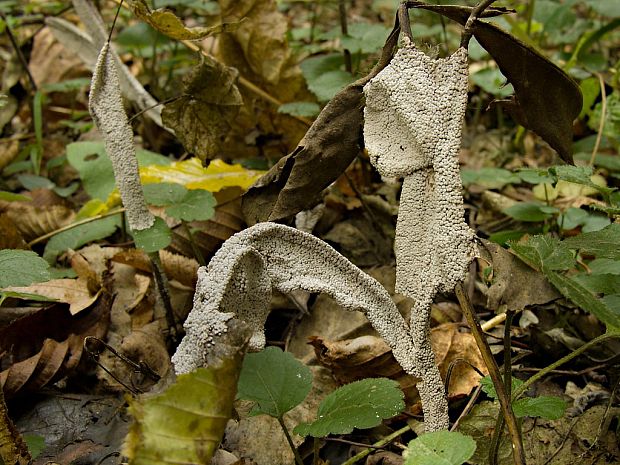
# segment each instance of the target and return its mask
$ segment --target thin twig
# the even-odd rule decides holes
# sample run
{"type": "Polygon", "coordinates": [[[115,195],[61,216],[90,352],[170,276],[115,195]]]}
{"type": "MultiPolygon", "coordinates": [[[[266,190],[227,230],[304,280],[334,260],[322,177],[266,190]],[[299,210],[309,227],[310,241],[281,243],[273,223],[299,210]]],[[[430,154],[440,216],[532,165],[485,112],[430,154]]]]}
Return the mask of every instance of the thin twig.
{"type": "MultiPolygon", "coordinates": [[[[392,433],[381,440],[373,444],[374,447],[379,447],[388,444],[403,434],[411,430],[411,426],[406,426],[392,433]]],[[[374,451],[374,449],[367,448],[349,459],[342,463],[342,465],[352,465],[356,463],[364,458],[374,451]]]]}
{"type": "Polygon", "coordinates": [[[450,431],[455,431],[458,427],[461,420],[463,418],[469,413],[475,404],[482,390],[482,386],[478,385],[470,399],[465,407],[459,416],[450,429],[450,431]]]}
{"type": "Polygon", "coordinates": [[[27,76],[34,93],[38,90],[36,83],[31,73],[29,68],[28,63],[19,46],[10,26],[6,16],[4,12],[0,11],[0,16],[3,20],[5,24],[5,30],[13,48],[27,76]]]}
{"type": "MultiPolygon", "coordinates": [[[[347,14],[345,0],[339,0],[339,11],[341,31],[344,37],[348,35],[347,14]]],[[[345,47],[343,51],[345,68],[347,72],[352,73],[352,64],[351,55],[350,51],[345,47]]]]}
{"type": "Polygon", "coordinates": [[[413,41],[413,37],[411,28],[407,2],[403,1],[399,6],[397,14],[397,18],[399,23],[400,23],[400,27],[404,35],[411,41],[413,41]]]}
{"type": "Polygon", "coordinates": [[[463,33],[462,33],[460,46],[463,48],[467,48],[470,40],[472,36],[475,23],[481,15],[485,9],[492,5],[496,0],[482,0],[473,8],[467,21],[464,27],[463,33]]]}
{"type": "Polygon", "coordinates": [[[596,156],[600,147],[601,143],[606,120],[607,104],[607,98],[604,79],[600,73],[596,73],[599,80],[600,89],[601,93],[601,113],[599,125],[596,139],[589,163],[590,166],[593,166],[595,162],[596,156]]]}
{"type": "Polygon", "coordinates": [[[333,442],[337,442],[350,445],[369,448],[374,449],[384,449],[388,446],[387,445],[383,445],[379,446],[371,445],[354,441],[352,441],[340,438],[334,438],[326,437],[322,440],[333,442]]]}
{"type": "Polygon", "coordinates": [[[111,41],[112,34],[114,30],[116,22],[123,4],[123,0],[120,0],[120,2],[116,11],[116,13],[111,26],[108,37],[107,42],[110,43],[111,41]]]}
{"type": "Polygon", "coordinates": [[[126,208],[120,208],[100,215],[98,215],[67,225],[38,237],[26,244],[30,247],[46,240],[56,235],[74,228],[88,223],[119,214],[124,213],[126,208]]]}
{"type": "Polygon", "coordinates": [[[478,318],[468,297],[461,282],[454,288],[463,312],[471,328],[472,332],[495,387],[500,405],[506,421],[513,446],[513,456],[515,465],[525,465],[525,456],[516,419],[510,403],[510,399],[506,394],[501,374],[482,331],[480,325],[478,318]]]}
{"type": "Polygon", "coordinates": [[[304,465],[301,457],[297,448],[294,444],[291,437],[289,432],[281,416],[277,418],[277,419],[284,433],[288,443],[294,455],[295,459],[296,465],[304,465]]]}
{"type": "Polygon", "coordinates": [[[152,265],[152,270],[158,293],[161,298],[165,313],[166,320],[169,327],[169,331],[168,344],[172,347],[176,345],[177,341],[177,325],[170,299],[168,280],[163,268],[158,252],[147,253],[152,265]]]}

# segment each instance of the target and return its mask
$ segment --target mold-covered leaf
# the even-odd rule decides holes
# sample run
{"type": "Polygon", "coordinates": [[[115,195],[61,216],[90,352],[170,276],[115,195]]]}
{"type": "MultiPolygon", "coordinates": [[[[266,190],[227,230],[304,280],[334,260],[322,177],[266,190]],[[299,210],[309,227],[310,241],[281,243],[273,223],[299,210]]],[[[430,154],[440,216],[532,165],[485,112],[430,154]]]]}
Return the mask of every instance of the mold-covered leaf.
{"type": "Polygon", "coordinates": [[[563,416],[567,406],[565,401],[559,397],[549,396],[540,396],[535,398],[527,397],[519,399],[513,402],[512,407],[515,414],[518,418],[526,416],[535,417],[540,417],[551,420],[557,420],[563,416]]]}
{"type": "Polygon", "coordinates": [[[569,247],[567,247],[566,241],[562,242],[552,236],[540,235],[538,236],[532,236],[521,242],[510,244],[511,250],[514,253],[522,260],[535,269],[540,270],[567,270],[573,267],[575,262],[574,256],[569,247]]]}
{"type": "Polygon", "coordinates": [[[129,0],[127,1],[134,14],[160,32],[174,39],[181,40],[200,40],[218,33],[233,31],[238,27],[238,23],[225,23],[207,27],[195,26],[197,27],[186,27],[181,20],[171,11],[164,8],[151,10],[144,0],[129,0]]]}
{"type": "Polygon", "coordinates": [[[151,227],[143,230],[135,230],[131,231],[132,235],[133,235],[136,246],[148,253],[155,252],[168,246],[171,241],[171,231],[164,220],[159,217],[155,217],[155,222],[151,227]]]}
{"type": "Polygon", "coordinates": [[[243,211],[247,221],[251,224],[261,221],[281,219],[313,206],[322,190],[335,181],[359,153],[363,120],[362,87],[390,62],[397,42],[399,29],[395,28],[386,40],[379,62],[367,76],[346,87],[335,96],[323,109],[295,150],[287,156],[282,158],[260,179],[253,185],[243,197],[243,211]]]}
{"type": "Polygon", "coordinates": [[[362,429],[375,427],[385,419],[395,416],[404,409],[404,395],[397,382],[386,378],[372,378],[354,382],[339,388],[326,397],[321,403],[319,407],[316,420],[311,423],[302,423],[294,429],[295,433],[304,436],[322,437],[332,434],[347,434],[352,432],[354,428],[362,429]]]}
{"type": "MultiPolygon", "coordinates": [[[[506,109],[517,122],[538,134],[556,150],[563,160],[572,164],[572,155],[571,150],[573,134],[572,127],[573,121],[582,110],[582,96],[579,87],[567,74],[534,48],[492,24],[477,19],[473,30],[474,36],[496,61],[501,71],[513,86],[515,93],[510,100],[502,100],[495,103],[506,109]]],[[[470,8],[444,5],[439,6],[413,2],[414,6],[437,12],[463,25],[468,19],[470,8]]],[[[493,11],[489,11],[489,15],[493,15],[493,11]]]]}
{"type": "Polygon", "coordinates": [[[620,260],[620,224],[614,223],[605,228],[595,232],[585,233],[566,239],[563,243],[567,248],[576,249],[585,254],[594,255],[598,258],[604,258],[616,260],[620,260]]]}
{"type": "Polygon", "coordinates": [[[208,191],[200,189],[189,190],[183,198],[166,208],[166,214],[175,218],[185,221],[202,221],[210,219],[215,213],[214,207],[216,203],[215,199],[212,194],[208,191]]]}
{"type": "Polygon", "coordinates": [[[476,449],[476,443],[474,439],[459,432],[441,431],[437,431],[424,434],[409,442],[407,449],[403,454],[404,460],[404,465],[461,465],[473,456],[476,449]]]}
{"type": "Polygon", "coordinates": [[[12,286],[27,286],[33,283],[47,281],[50,279],[49,264],[42,258],[32,251],[6,249],[0,251],[0,288],[12,286]]]}
{"type": "Polygon", "coordinates": [[[196,155],[202,160],[212,159],[218,154],[220,145],[224,140],[243,102],[241,95],[235,83],[238,73],[235,69],[226,66],[213,59],[204,58],[203,63],[194,68],[184,79],[184,88],[181,97],[166,105],[162,112],[162,119],[166,125],[173,129],[187,151],[196,155]]]}
{"type": "Polygon", "coordinates": [[[256,402],[251,414],[266,414],[279,419],[287,412],[302,402],[308,394],[312,386],[312,374],[309,368],[294,358],[289,352],[285,352],[275,347],[269,347],[260,352],[246,355],[239,379],[238,390],[238,398],[256,402]]]}

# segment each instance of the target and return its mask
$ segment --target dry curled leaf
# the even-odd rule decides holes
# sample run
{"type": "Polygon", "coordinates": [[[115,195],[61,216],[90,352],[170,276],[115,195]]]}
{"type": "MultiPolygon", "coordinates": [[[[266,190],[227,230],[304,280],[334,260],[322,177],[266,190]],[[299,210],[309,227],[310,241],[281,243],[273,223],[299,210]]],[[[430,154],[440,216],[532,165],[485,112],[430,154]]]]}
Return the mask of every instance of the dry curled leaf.
{"type": "Polygon", "coordinates": [[[66,304],[56,304],[14,321],[6,327],[0,330],[0,385],[8,398],[21,392],[36,390],[63,377],[76,368],[81,359],[85,336],[103,337],[107,329],[111,301],[109,293],[103,292],[95,304],[77,315],[71,315],[66,304]]]}
{"type": "MultiPolygon", "coordinates": [[[[474,23],[473,34],[482,46],[490,53],[509,82],[513,85],[515,92],[511,99],[498,101],[494,103],[505,108],[517,122],[541,136],[567,163],[573,163],[571,150],[573,134],[572,125],[582,108],[582,96],[578,84],[562,70],[530,45],[526,44],[493,24],[478,20],[474,23]]],[[[463,7],[453,6],[440,6],[425,4],[421,2],[408,2],[409,5],[437,12],[464,25],[468,18],[470,10],[463,7]]]]}
{"type": "Polygon", "coordinates": [[[208,27],[195,26],[197,27],[186,27],[181,20],[170,10],[162,8],[151,10],[144,0],[129,0],[127,1],[134,14],[160,32],[176,40],[200,40],[213,35],[221,33],[234,31],[240,25],[237,23],[224,23],[208,27]]]}
{"type": "Polygon", "coordinates": [[[8,202],[0,201],[0,207],[5,207],[6,215],[27,242],[48,233],[63,227],[72,222],[75,216],[75,212],[63,204],[52,203],[40,198],[34,190],[32,194],[34,198],[32,202],[21,202],[23,201],[8,202]]]}
{"type": "Polygon", "coordinates": [[[321,191],[337,179],[360,152],[361,148],[363,117],[363,86],[388,64],[392,57],[400,28],[396,27],[387,39],[379,62],[367,76],[344,88],[326,105],[295,150],[287,156],[282,158],[244,194],[242,205],[244,216],[249,224],[265,221],[275,221],[295,214],[302,210],[309,209],[316,203],[321,191]]]}
{"type": "MultiPolygon", "coordinates": [[[[168,279],[177,281],[187,286],[194,287],[196,282],[196,276],[199,265],[197,261],[192,258],[186,257],[163,250],[159,252],[161,262],[165,273],[168,279]]],[[[130,249],[118,253],[111,259],[115,262],[125,264],[146,272],[152,272],[151,262],[147,254],[140,250],[136,249],[130,249]]]]}
{"type": "Polygon", "coordinates": [[[203,62],[184,77],[184,83],[183,94],[177,99],[165,106],[162,112],[162,118],[165,124],[173,129],[187,151],[197,156],[203,161],[211,159],[219,154],[220,145],[224,140],[243,102],[241,95],[236,85],[238,73],[234,68],[228,67],[211,58],[203,58],[203,62]]]}

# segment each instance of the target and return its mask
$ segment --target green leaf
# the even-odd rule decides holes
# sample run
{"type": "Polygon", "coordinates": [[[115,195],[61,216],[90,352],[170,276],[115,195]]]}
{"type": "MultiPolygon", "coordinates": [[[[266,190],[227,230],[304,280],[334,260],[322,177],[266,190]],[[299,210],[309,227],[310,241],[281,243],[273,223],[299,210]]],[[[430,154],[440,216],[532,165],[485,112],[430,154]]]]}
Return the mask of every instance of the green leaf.
{"type": "Polygon", "coordinates": [[[159,206],[165,206],[178,203],[185,197],[188,191],[185,187],[180,184],[174,183],[155,183],[143,185],[143,188],[145,199],[148,204],[159,206]]]}
{"type": "Polygon", "coordinates": [[[126,438],[123,453],[129,457],[129,462],[133,465],[163,465],[204,464],[209,463],[223,436],[226,425],[231,415],[241,360],[240,350],[235,354],[231,354],[224,357],[221,363],[178,376],[176,382],[160,394],[143,396],[130,400],[129,412],[133,415],[135,420],[126,438]]]}
{"type": "Polygon", "coordinates": [[[551,420],[556,420],[560,418],[564,415],[567,406],[565,401],[559,397],[549,396],[540,396],[535,398],[525,397],[517,400],[512,403],[512,407],[516,417],[520,418],[525,416],[534,417],[540,417],[551,420]]]}
{"type": "Polygon", "coordinates": [[[275,347],[268,347],[260,352],[246,355],[243,363],[238,386],[238,398],[257,402],[252,411],[253,414],[266,414],[279,419],[287,412],[302,402],[310,391],[312,384],[312,375],[310,369],[296,359],[289,352],[285,352],[275,347]]]}
{"type": "Polygon", "coordinates": [[[596,256],[598,258],[606,258],[620,260],[620,224],[614,223],[603,229],[598,231],[581,234],[567,239],[563,241],[564,245],[572,249],[576,249],[583,253],[596,256]]]}
{"type": "Polygon", "coordinates": [[[104,218],[80,225],[58,234],[51,238],[46,245],[43,256],[49,263],[53,263],[58,255],[70,248],[75,250],[90,242],[102,239],[114,233],[117,227],[121,226],[121,215],[104,218]]]}
{"type": "Polygon", "coordinates": [[[508,184],[520,183],[522,178],[508,170],[500,168],[490,168],[488,167],[475,170],[471,169],[465,169],[461,170],[461,176],[463,184],[467,186],[471,184],[475,184],[488,189],[500,189],[508,184]]]}
{"type": "Polygon", "coordinates": [[[136,246],[148,253],[155,252],[168,246],[171,242],[172,232],[164,220],[159,217],[155,217],[155,223],[150,228],[140,231],[136,230],[130,231],[134,239],[136,246]]]}
{"type": "Polygon", "coordinates": [[[215,212],[214,208],[216,204],[214,196],[208,191],[200,189],[188,190],[184,197],[178,202],[165,209],[167,215],[185,221],[203,221],[212,218],[215,212]]]}
{"type": "Polygon", "coordinates": [[[4,249],[0,251],[0,288],[15,286],[27,286],[36,282],[42,282],[50,280],[49,265],[46,261],[34,252],[24,250],[4,249]]]}
{"type": "Polygon", "coordinates": [[[319,101],[324,102],[331,100],[341,89],[355,81],[355,76],[345,71],[337,70],[325,73],[314,80],[308,82],[308,87],[315,95],[319,101]]]}
{"type": "Polygon", "coordinates": [[[28,196],[14,193],[6,191],[0,191],[0,200],[9,201],[9,202],[16,201],[32,201],[32,198],[28,196]]]}
{"type": "Polygon", "coordinates": [[[322,55],[309,58],[303,61],[300,65],[302,73],[308,84],[315,81],[324,74],[333,71],[337,71],[341,70],[344,63],[342,53],[335,53],[333,54],[322,55]]]}
{"type": "Polygon", "coordinates": [[[596,259],[589,263],[588,266],[593,274],[611,274],[620,275],[620,260],[606,259],[596,259]]]}
{"type": "Polygon", "coordinates": [[[526,263],[533,268],[540,271],[543,267],[548,270],[566,270],[570,269],[574,266],[575,260],[573,254],[569,248],[565,246],[564,242],[560,242],[557,238],[545,235],[540,235],[536,236],[530,236],[527,240],[516,243],[510,243],[510,250],[526,263]]]}
{"type": "MultiPolygon", "coordinates": [[[[495,389],[494,385],[489,375],[488,375],[479,380],[483,391],[490,397],[497,400],[497,393],[495,389]]],[[[517,378],[513,377],[511,379],[511,388],[512,392],[516,391],[524,382],[517,378]]]]}
{"type": "Polygon", "coordinates": [[[404,460],[404,465],[460,465],[464,463],[472,457],[476,449],[476,443],[473,438],[458,432],[442,431],[438,431],[424,434],[409,442],[407,449],[403,454],[404,460]]]}
{"type": "Polygon", "coordinates": [[[295,116],[306,117],[314,117],[319,114],[321,109],[319,105],[313,102],[292,102],[281,105],[278,109],[279,113],[287,114],[295,116]]]}
{"type": "Polygon", "coordinates": [[[391,30],[391,29],[379,24],[354,23],[348,26],[348,35],[341,37],[341,46],[349,51],[353,54],[361,53],[366,54],[375,53],[381,50],[391,30]]]}
{"type": "Polygon", "coordinates": [[[540,222],[552,217],[552,213],[546,209],[547,205],[530,202],[520,202],[503,210],[503,213],[519,221],[526,222],[540,222]]]}
{"type": "Polygon", "coordinates": [[[617,309],[613,309],[606,306],[604,302],[597,298],[586,288],[576,280],[553,271],[543,269],[544,274],[563,296],[569,299],[581,308],[593,314],[609,328],[620,329],[620,313],[617,309]]]}
{"type": "Polygon", "coordinates": [[[593,172],[592,167],[562,165],[549,168],[549,173],[553,176],[557,177],[557,179],[590,187],[597,190],[602,193],[608,195],[615,190],[615,189],[593,183],[591,179],[593,172]]]}
{"type": "Polygon", "coordinates": [[[563,230],[570,230],[576,228],[581,225],[585,223],[589,215],[585,210],[578,208],[570,207],[564,212],[559,216],[557,221],[563,230]]]}
{"type": "Polygon", "coordinates": [[[29,174],[22,174],[17,176],[18,180],[26,190],[31,190],[43,188],[48,189],[52,189],[57,185],[46,177],[29,174]]]}
{"type": "Polygon", "coordinates": [[[615,0],[585,0],[585,3],[589,6],[595,11],[601,15],[609,17],[620,17],[620,4],[615,0]]]}
{"type": "Polygon", "coordinates": [[[620,276],[615,274],[599,273],[594,274],[581,273],[570,276],[591,292],[595,294],[620,294],[620,276]]]}
{"type": "Polygon", "coordinates": [[[39,435],[33,434],[24,434],[23,438],[27,445],[32,458],[32,459],[36,459],[45,448],[46,446],[44,437],[39,435]]]}
{"type": "Polygon", "coordinates": [[[302,436],[324,437],[330,434],[348,434],[355,428],[365,429],[374,427],[381,424],[382,420],[395,416],[404,409],[404,395],[397,382],[386,378],[376,378],[357,381],[341,387],[326,397],[321,403],[318,410],[317,419],[311,423],[302,423],[295,428],[294,432],[302,436]]]}
{"type": "Polygon", "coordinates": [[[508,84],[506,85],[507,80],[500,70],[494,67],[495,68],[485,68],[471,75],[471,81],[484,91],[492,95],[500,97],[506,97],[513,94],[514,92],[512,85],[508,84]]]}

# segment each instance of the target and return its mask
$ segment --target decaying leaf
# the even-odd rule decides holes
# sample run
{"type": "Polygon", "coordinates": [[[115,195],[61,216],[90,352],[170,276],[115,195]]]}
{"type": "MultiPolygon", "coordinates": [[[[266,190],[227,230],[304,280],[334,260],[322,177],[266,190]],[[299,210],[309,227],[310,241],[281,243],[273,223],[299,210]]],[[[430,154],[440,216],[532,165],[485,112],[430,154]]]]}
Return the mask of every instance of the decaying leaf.
{"type": "Polygon", "coordinates": [[[221,439],[230,416],[237,389],[237,382],[250,333],[249,327],[236,320],[235,324],[229,327],[229,331],[217,338],[215,348],[210,355],[207,368],[200,368],[192,373],[179,376],[174,384],[161,393],[131,400],[129,410],[135,420],[126,439],[124,451],[132,465],[159,465],[201,463],[210,463],[211,458],[221,439]]]}
{"type": "Polygon", "coordinates": [[[111,302],[110,295],[104,291],[94,305],[76,315],[71,315],[66,304],[54,304],[35,313],[16,320],[6,327],[0,330],[0,383],[7,398],[25,391],[36,390],[63,377],[77,367],[82,355],[84,338],[88,336],[103,337],[107,329],[111,302]]]}
{"type": "Polygon", "coordinates": [[[24,287],[9,287],[5,289],[6,291],[31,294],[43,296],[52,300],[70,304],[69,310],[72,315],[75,315],[81,311],[91,306],[99,296],[99,292],[91,294],[89,290],[87,281],[80,279],[55,279],[44,283],[34,284],[24,287]]]}
{"type": "Polygon", "coordinates": [[[186,27],[181,20],[171,11],[163,8],[151,10],[144,0],[129,0],[127,1],[134,14],[160,32],[174,39],[181,40],[200,40],[213,35],[221,33],[234,31],[239,25],[238,23],[224,23],[209,27],[186,27]]]}
{"type": "MultiPolygon", "coordinates": [[[[198,262],[194,259],[175,254],[161,249],[159,253],[164,271],[169,279],[177,281],[187,286],[194,287],[196,283],[196,276],[198,268],[198,262]]],[[[146,272],[152,272],[151,263],[150,259],[143,251],[136,249],[131,249],[120,252],[113,257],[114,262],[125,264],[146,272]]]]}
{"type": "Polygon", "coordinates": [[[393,29],[384,46],[380,60],[369,74],[340,91],[324,108],[294,151],[281,159],[243,195],[243,210],[246,221],[250,224],[263,221],[275,221],[297,213],[302,210],[311,208],[317,201],[319,194],[339,176],[360,152],[361,148],[363,117],[363,86],[388,64],[392,57],[400,30],[398,26],[393,29]]]}
{"type": "Polygon", "coordinates": [[[0,462],[4,464],[8,463],[17,465],[21,465],[31,463],[32,459],[28,450],[28,446],[13,423],[9,416],[8,409],[5,402],[3,390],[0,387],[0,462]]]}
{"type": "Polygon", "coordinates": [[[213,159],[219,152],[220,145],[224,140],[243,102],[241,95],[235,83],[238,73],[235,69],[226,66],[213,59],[204,57],[202,63],[193,69],[184,79],[184,87],[182,96],[164,107],[162,114],[162,118],[165,124],[171,127],[188,152],[196,155],[203,161],[213,159]]]}
{"type": "Polygon", "coordinates": [[[50,204],[35,197],[32,202],[11,202],[6,204],[6,215],[27,242],[48,233],[56,230],[72,222],[75,216],[75,212],[70,208],[63,204],[50,204]]]}
{"type": "MultiPolygon", "coordinates": [[[[530,45],[526,44],[497,26],[477,19],[473,29],[474,36],[496,61],[500,69],[516,90],[511,99],[498,101],[494,103],[505,108],[518,123],[538,134],[555,149],[564,161],[572,164],[572,154],[571,150],[573,134],[572,124],[582,110],[582,96],[578,84],[562,70],[530,45]]],[[[464,25],[468,19],[470,10],[462,7],[445,5],[439,6],[409,1],[408,6],[422,8],[439,13],[464,25]]]]}

